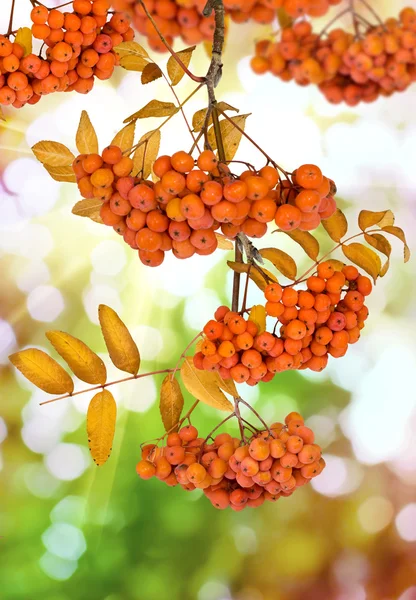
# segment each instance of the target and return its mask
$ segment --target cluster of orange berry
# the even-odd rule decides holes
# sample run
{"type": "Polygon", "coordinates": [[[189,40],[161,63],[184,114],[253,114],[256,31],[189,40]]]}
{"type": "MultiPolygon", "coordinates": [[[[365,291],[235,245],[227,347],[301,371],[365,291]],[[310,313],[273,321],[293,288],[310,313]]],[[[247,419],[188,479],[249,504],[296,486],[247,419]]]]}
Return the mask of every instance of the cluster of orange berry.
{"type": "MultiPolygon", "coordinates": [[[[207,0],[146,0],[146,7],[151,14],[158,28],[169,43],[173,43],[174,38],[179,37],[188,45],[195,45],[205,40],[211,42],[215,27],[214,16],[207,17],[201,16],[207,0]]],[[[276,10],[281,4],[280,0],[224,0],[225,12],[237,23],[245,22],[251,19],[258,23],[263,24],[271,23],[275,18],[276,10]]],[[[161,40],[155,28],[147,16],[142,6],[138,0],[113,0],[112,4],[116,10],[128,12],[131,16],[134,27],[143,35],[147,37],[149,45],[154,51],[167,52],[166,47],[161,40]]]]}
{"type": "Polygon", "coordinates": [[[93,87],[95,78],[108,79],[112,74],[118,59],[112,48],[124,41],[133,40],[134,34],[129,18],[121,13],[114,13],[108,21],[110,0],[73,0],[73,12],[62,12],[56,9],[48,9],[42,5],[35,6],[31,11],[32,29],[33,37],[43,41],[47,47],[45,59],[33,53],[25,56],[25,50],[20,44],[11,42],[6,36],[0,36],[0,105],[11,105],[19,109],[27,103],[34,104],[38,102],[41,96],[58,91],[76,91],[80,93],[88,93],[93,87]]]}
{"type": "Polygon", "coordinates": [[[302,165],[292,174],[293,182],[289,180],[282,181],[275,167],[267,166],[257,172],[247,170],[237,178],[231,175],[229,167],[219,163],[215,154],[209,150],[202,151],[196,162],[190,154],[180,150],[171,156],[160,156],[153,165],[154,174],[160,179],[157,183],[131,176],[133,161],[116,146],[109,146],[101,154],[81,155],[76,158],[73,165],[81,195],[85,198],[98,198],[102,201],[101,216],[103,223],[114,228],[132,248],[138,249],[141,261],[148,266],[157,266],[163,263],[165,252],[172,250],[177,258],[185,259],[195,254],[206,255],[213,253],[219,244],[215,232],[219,227],[224,235],[232,239],[241,231],[250,237],[261,237],[267,232],[267,223],[274,220],[281,229],[290,230],[297,228],[308,230],[316,228],[322,219],[331,216],[337,207],[331,194],[334,190],[334,183],[322,175],[320,169],[313,165],[302,165]]]}
{"type": "Polygon", "coordinates": [[[404,91],[412,82],[416,81],[416,11],[411,7],[401,10],[398,19],[390,18],[382,25],[369,27],[365,34],[357,39],[355,35],[339,28],[331,30],[326,37],[313,33],[310,23],[303,21],[282,30],[280,41],[261,40],[256,46],[256,54],[251,61],[252,70],[260,75],[269,71],[284,81],[294,80],[300,85],[316,84],[329,102],[336,103],[346,102],[350,106],[356,106],[360,101],[371,102],[381,96],[389,96],[398,91],[404,91]]]}
{"type": "Polygon", "coordinates": [[[170,486],[180,485],[186,490],[202,489],[215,508],[222,509],[229,507],[237,512],[247,507],[256,507],[262,505],[265,500],[276,501],[281,497],[292,495],[297,488],[306,484],[313,478],[320,474],[325,467],[325,462],[321,455],[321,447],[314,443],[314,432],[305,425],[300,413],[292,412],[285,418],[285,424],[273,423],[268,430],[259,431],[248,440],[243,441],[226,433],[217,434],[211,444],[198,436],[198,430],[192,425],[181,428],[178,433],[169,433],[165,447],[160,448],[152,444],[145,445],[142,450],[142,457],[136,467],[137,474],[144,479],[149,479],[155,476],[170,486]]]}
{"type": "Polygon", "coordinates": [[[309,368],[314,371],[321,371],[326,367],[329,355],[338,358],[344,356],[349,345],[357,342],[369,311],[365,304],[365,296],[371,293],[372,286],[370,278],[360,275],[355,266],[345,266],[342,271],[335,271],[331,262],[327,261],[318,265],[317,273],[306,280],[307,290],[298,291],[290,286],[283,288],[277,283],[271,283],[265,288],[266,312],[268,316],[276,318],[281,324],[279,335],[265,331],[259,334],[257,324],[224,306],[219,307],[215,313],[215,320],[208,321],[203,330],[205,337],[193,359],[196,367],[202,370],[218,370],[223,379],[232,378],[235,382],[255,385],[260,381],[267,382],[273,379],[276,374],[290,369],[297,370],[309,368]]]}
{"type": "Polygon", "coordinates": [[[295,19],[307,15],[314,17],[322,17],[327,13],[331,6],[338,5],[342,0],[276,0],[275,5],[279,8],[283,8],[289,16],[295,19]]]}

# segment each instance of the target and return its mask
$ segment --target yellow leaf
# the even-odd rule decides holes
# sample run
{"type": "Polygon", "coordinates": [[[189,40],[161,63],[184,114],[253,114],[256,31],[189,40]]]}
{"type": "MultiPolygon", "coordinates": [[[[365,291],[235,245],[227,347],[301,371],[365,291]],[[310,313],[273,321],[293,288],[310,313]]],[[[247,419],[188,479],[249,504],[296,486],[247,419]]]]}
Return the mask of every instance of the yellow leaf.
{"type": "Polygon", "coordinates": [[[28,349],[15,353],[9,356],[10,362],[30,381],[36,386],[47,393],[54,394],[72,394],[74,387],[73,381],[67,372],[54,360],[49,355],[42,351],[34,348],[28,348],[28,349]]]}
{"type": "Polygon", "coordinates": [[[296,278],[297,268],[295,261],[286,253],[276,248],[265,248],[260,250],[260,253],[262,257],[268,260],[286,277],[293,280],[296,278]]]}
{"type": "Polygon", "coordinates": [[[131,122],[125,126],[122,130],[118,132],[110,144],[117,146],[124,152],[132,148],[134,143],[135,127],[135,122],[131,122]]]}
{"type": "Polygon", "coordinates": [[[313,260],[317,260],[319,254],[320,248],[319,243],[313,235],[306,231],[297,230],[289,231],[278,230],[279,232],[281,231],[287,235],[293,240],[298,243],[309,257],[313,260]]]}
{"type": "MultiPolygon", "coordinates": [[[[172,55],[167,62],[167,71],[172,84],[174,86],[178,84],[184,76],[185,72],[182,67],[178,63],[172,55]]],[[[183,63],[185,67],[189,66],[191,60],[192,54],[196,46],[192,46],[176,53],[176,54],[183,63]]]]}
{"type": "Polygon", "coordinates": [[[116,403],[112,394],[107,390],[103,390],[95,395],[89,403],[87,414],[87,431],[89,448],[93,459],[97,466],[103,465],[108,459],[111,453],[115,429],[117,409],[116,403]]]}
{"type": "Polygon", "coordinates": [[[99,150],[98,139],[94,128],[86,111],[82,111],[80,120],[78,128],[76,135],[76,146],[80,154],[97,154],[99,150]]]}
{"type": "Polygon", "coordinates": [[[82,341],[65,332],[57,331],[48,331],[45,335],[55,349],[65,361],[76,376],[80,379],[91,384],[105,384],[107,376],[106,368],[102,360],[82,341]]]}
{"type": "Polygon", "coordinates": [[[337,271],[342,271],[345,265],[343,262],[336,259],[327,259],[325,262],[330,264],[336,272],[337,271]]]}
{"type": "Polygon", "coordinates": [[[385,226],[392,226],[395,220],[394,215],[391,210],[377,212],[365,210],[359,212],[358,222],[360,229],[364,231],[370,227],[377,225],[381,228],[385,226]]]}
{"type": "Polygon", "coordinates": [[[55,167],[71,166],[75,158],[72,152],[64,145],[60,143],[51,141],[40,141],[31,148],[37,159],[43,164],[55,167]]]}
{"type": "Polygon", "coordinates": [[[121,57],[128,56],[130,55],[133,56],[149,57],[147,51],[140,45],[137,42],[131,41],[127,42],[123,42],[112,49],[121,57]]]}
{"type": "Polygon", "coordinates": [[[254,305],[250,311],[249,320],[253,322],[257,325],[259,334],[264,332],[266,329],[266,311],[264,305],[254,305]]]}
{"type": "Polygon", "coordinates": [[[151,174],[152,166],[158,156],[161,139],[161,134],[160,130],[153,130],[140,137],[139,144],[133,156],[133,166],[132,175],[135,176],[141,171],[143,178],[146,178],[151,174]]]}
{"type": "Polygon", "coordinates": [[[214,233],[217,239],[218,245],[218,249],[229,250],[233,250],[234,246],[231,240],[227,239],[224,235],[218,233],[214,233]]]}
{"type": "Polygon", "coordinates": [[[120,66],[126,70],[138,72],[142,72],[149,63],[147,59],[140,56],[128,55],[120,58],[120,66]]]}
{"type": "Polygon", "coordinates": [[[49,175],[56,181],[61,182],[76,183],[77,181],[75,174],[73,170],[72,166],[51,166],[44,163],[44,168],[48,171],[49,175]]]}
{"type": "Polygon", "coordinates": [[[218,381],[219,375],[215,372],[199,370],[194,366],[192,357],[186,357],[181,368],[181,376],[183,383],[190,394],[200,401],[217,409],[231,412],[234,410],[232,405],[221,390],[218,381]]]}
{"type": "Polygon", "coordinates": [[[72,213],[78,216],[90,218],[92,221],[103,224],[100,214],[100,210],[103,203],[100,199],[93,198],[91,199],[84,199],[76,203],[72,209],[72,213]]]}
{"type": "Polygon", "coordinates": [[[24,57],[32,53],[32,32],[30,28],[26,27],[22,27],[18,29],[14,42],[18,44],[24,48],[24,57]]]}
{"type": "MultiPolygon", "coordinates": [[[[278,281],[275,275],[263,267],[257,267],[253,265],[250,271],[250,279],[263,291],[269,283],[278,281]],[[262,275],[263,272],[265,276],[262,275]]],[[[234,271],[240,273],[248,273],[249,264],[235,262],[231,261],[227,261],[227,265],[234,271]]]]}
{"type": "MultiPolygon", "coordinates": [[[[246,119],[251,115],[246,114],[244,115],[240,115],[230,118],[230,120],[224,119],[220,121],[220,127],[226,160],[230,161],[234,158],[241,140],[242,135],[242,131],[244,131],[246,119]],[[235,127],[235,125],[241,129],[241,131],[235,127]]],[[[217,149],[217,143],[213,126],[208,130],[208,141],[213,149],[217,149]]]]}
{"type": "Polygon", "coordinates": [[[5,122],[6,120],[6,119],[3,112],[2,107],[0,107],[0,120],[5,122]]]}
{"type": "Polygon", "coordinates": [[[140,353],[127,327],[113,309],[103,304],[100,304],[98,310],[99,321],[107,348],[111,359],[114,365],[121,370],[135,375],[138,373],[140,365],[140,353]]]}
{"type": "Polygon", "coordinates": [[[184,404],[184,400],[179,383],[175,378],[172,381],[170,373],[165,378],[162,383],[160,394],[160,401],[159,406],[163,424],[166,432],[173,432],[178,430],[178,425],[184,404]]]}
{"type": "MultiPolygon", "coordinates": [[[[202,131],[201,130],[204,125],[207,112],[206,108],[197,111],[193,116],[192,121],[193,130],[196,132],[202,131]]],[[[216,104],[218,110],[224,112],[228,110],[230,111],[239,112],[239,110],[233,107],[225,102],[221,101],[216,104]]],[[[212,117],[211,115],[208,124],[208,126],[212,124],[212,117]]]]}
{"type": "Polygon", "coordinates": [[[372,250],[359,243],[352,243],[348,245],[342,244],[342,250],[345,256],[355,264],[363,269],[372,277],[375,283],[381,271],[381,261],[378,255],[372,250]]]}
{"type": "Polygon", "coordinates": [[[141,77],[141,83],[144,85],[154,81],[162,77],[163,73],[158,65],[154,63],[148,63],[143,70],[141,77]]]}
{"type": "Polygon", "coordinates": [[[364,233],[364,237],[365,241],[381,253],[385,255],[387,259],[380,271],[380,277],[384,277],[388,270],[390,265],[389,256],[390,258],[392,248],[390,242],[382,235],[377,233],[371,234],[364,233]]]}
{"type": "Polygon", "coordinates": [[[391,255],[391,244],[383,235],[375,233],[376,234],[369,234],[365,233],[364,236],[365,239],[370,245],[383,254],[388,257],[391,255]]]}
{"type": "Polygon", "coordinates": [[[277,18],[281,29],[289,27],[292,25],[293,21],[292,17],[290,17],[284,8],[278,8],[276,12],[277,14],[277,18]]]}
{"type": "Polygon", "coordinates": [[[175,106],[172,102],[165,102],[157,100],[151,100],[151,101],[131,117],[137,118],[160,117],[170,116],[178,112],[179,108],[175,106]]]}
{"type": "Polygon", "coordinates": [[[411,253],[406,241],[406,238],[404,232],[401,228],[394,226],[383,226],[382,230],[393,235],[399,239],[401,240],[404,245],[404,261],[406,264],[410,258],[411,253]]]}
{"type": "Polygon", "coordinates": [[[347,219],[340,209],[337,209],[333,216],[327,219],[322,219],[322,224],[327,232],[331,239],[337,242],[340,242],[342,237],[347,233],[348,227],[347,219]]]}
{"type": "Polygon", "coordinates": [[[215,372],[218,377],[218,384],[220,388],[221,389],[235,398],[239,397],[239,393],[238,393],[234,382],[231,378],[227,379],[223,379],[216,370],[215,372]]]}

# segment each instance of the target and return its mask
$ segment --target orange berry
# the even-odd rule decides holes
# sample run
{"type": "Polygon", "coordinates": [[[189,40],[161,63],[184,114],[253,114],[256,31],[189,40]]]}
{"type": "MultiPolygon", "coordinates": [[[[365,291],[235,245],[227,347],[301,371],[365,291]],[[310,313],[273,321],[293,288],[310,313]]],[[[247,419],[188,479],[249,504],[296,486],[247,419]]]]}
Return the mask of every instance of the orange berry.
{"type": "Polygon", "coordinates": [[[321,170],[315,165],[309,164],[305,164],[300,166],[296,171],[296,180],[299,185],[306,189],[318,189],[322,185],[323,181],[323,176],[321,170]]]}
{"type": "Polygon", "coordinates": [[[188,173],[193,169],[194,165],[194,160],[191,155],[183,151],[178,151],[171,156],[171,164],[173,169],[181,173],[188,173]]]}
{"type": "Polygon", "coordinates": [[[146,460],[142,460],[137,463],[136,467],[136,471],[139,476],[143,479],[149,479],[154,476],[155,476],[156,472],[156,467],[150,462],[146,460]]]}
{"type": "Polygon", "coordinates": [[[218,160],[215,154],[210,150],[204,150],[199,156],[197,160],[197,164],[199,169],[209,172],[213,171],[217,166],[218,160]]]}

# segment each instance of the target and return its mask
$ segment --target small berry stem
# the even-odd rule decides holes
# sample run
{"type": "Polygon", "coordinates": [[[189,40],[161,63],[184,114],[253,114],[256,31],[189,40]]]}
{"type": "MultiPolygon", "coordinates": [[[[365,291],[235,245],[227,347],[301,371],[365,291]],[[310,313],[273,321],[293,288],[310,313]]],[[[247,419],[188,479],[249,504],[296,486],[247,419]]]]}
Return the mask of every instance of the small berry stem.
{"type": "Polygon", "coordinates": [[[237,397],[235,400],[234,398],[235,408],[235,416],[236,416],[238,420],[241,438],[244,443],[247,443],[246,437],[245,437],[243,421],[240,413],[239,406],[239,400],[237,397]]]}
{"type": "Polygon", "coordinates": [[[139,0],[139,2],[156,31],[160,38],[162,42],[184,72],[194,81],[200,83],[205,83],[205,78],[203,77],[196,76],[189,70],[178,56],[161,32],[158,27],[151,14],[147,8],[145,3],[143,0],[139,0]]]}
{"type": "Polygon", "coordinates": [[[172,369],[163,369],[165,370],[160,370],[146,373],[138,375],[133,375],[129,377],[99,385],[75,392],[71,393],[55,398],[39,403],[42,405],[52,403],[57,401],[89,392],[100,389],[104,389],[110,386],[117,384],[142,378],[153,375],[168,373],[172,373],[172,369]]]}
{"type": "Polygon", "coordinates": [[[284,174],[288,180],[290,174],[277,164],[258,144],[241,128],[227,115],[225,111],[221,110],[217,105],[217,111],[227,119],[233,126],[235,128],[247,139],[256,147],[275,168],[284,174]]]}
{"type": "Polygon", "coordinates": [[[318,40],[325,34],[332,25],[346,14],[351,12],[351,7],[347,7],[347,8],[343,10],[332,18],[325,26],[321,31],[318,36],[318,40]]]}
{"type": "Polygon", "coordinates": [[[177,102],[185,122],[188,130],[193,140],[193,146],[197,146],[199,153],[200,151],[197,144],[198,141],[195,136],[191,127],[184,111],[184,109],[180,102],[179,98],[173,86],[164,72],[162,71],[163,78],[164,78],[167,84],[171,90],[177,102]]]}
{"type": "Polygon", "coordinates": [[[211,437],[212,439],[212,434],[217,430],[230,419],[237,416],[236,412],[232,412],[218,424],[214,427],[214,428],[207,436],[204,441],[201,445],[201,453],[202,453],[204,446],[211,437]]]}
{"type": "MultiPolygon", "coordinates": [[[[187,97],[183,102],[179,104],[179,108],[183,107],[202,87],[202,84],[198,85],[187,97]]],[[[151,134],[147,139],[137,143],[128,151],[129,156],[131,154],[139,147],[150,139],[151,134]]],[[[173,113],[166,118],[152,133],[160,130],[176,113],[173,113]]]]}
{"type": "Polygon", "coordinates": [[[172,376],[171,374],[171,379],[172,381],[174,377],[181,361],[185,356],[186,353],[191,346],[195,343],[198,338],[202,336],[202,332],[199,332],[189,343],[184,350],[180,356],[176,364],[175,368],[171,370],[172,376]]]}
{"type": "Polygon", "coordinates": [[[240,397],[236,399],[237,403],[241,403],[248,407],[258,419],[264,426],[266,430],[270,432],[270,430],[268,426],[256,410],[247,402],[240,397]]]}
{"type": "Polygon", "coordinates": [[[13,22],[15,7],[16,0],[12,0],[12,4],[11,8],[10,13],[9,23],[7,32],[6,37],[10,36],[13,30],[13,22]]]}
{"type": "Polygon", "coordinates": [[[366,0],[359,0],[367,9],[374,17],[383,28],[385,30],[386,30],[385,26],[382,20],[375,10],[372,7],[366,0]]]}

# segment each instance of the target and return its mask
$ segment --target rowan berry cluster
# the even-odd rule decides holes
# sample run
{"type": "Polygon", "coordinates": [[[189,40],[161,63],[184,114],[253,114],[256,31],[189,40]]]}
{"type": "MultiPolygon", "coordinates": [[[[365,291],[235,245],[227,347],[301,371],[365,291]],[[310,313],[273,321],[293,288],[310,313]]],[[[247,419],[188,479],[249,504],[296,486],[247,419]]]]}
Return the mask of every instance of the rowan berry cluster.
{"type": "Polygon", "coordinates": [[[372,102],[380,96],[389,96],[396,92],[405,90],[412,82],[416,81],[416,11],[411,7],[401,10],[398,19],[390,18],[382,25],[369,27],[362,38],[338,28],[332,30],[324,37],[312,32],[310,23],[303,21],[282,30],[280,41],[274,42],[263,40],[256,44],[256,56],[251,59],[252,69],[260,75],[269,71],[284,81],[294,80],[300,85],[316,84],[329,102],[337,104],[344,102],[353,107],[361,101],[372,102]]]}
{"type": "Polygon", "coordinates": [[[247,507],[256,507],[262,505],[265,500],[276,501],[281,497],[290,496],[299,487],[309,483],[311,479],[320,474],[325,467],[325,462],[321,455],[321,447],[314,443],[314,432],[305,425],[300,413],[292,412],[285,418],[285,424],[273,423],[268,430],[258,431],[248,440],[241,440],[226,433],[219,433],[210,444],[203,438],[198,438],[198,430],[192,425],[181,428],[178,433],[170,433],[167,437],[167,445],[161,448],[151,444],[145,445],[142,450],[142,456],[136,467],[137,474],[143,479],[149,479],[155,476],[170,486],[180,485],[185,490],[201,489],[215,508],[222,509],[229,507],[233,510],[240,511],[247,507]]]}
{"type": "Polygon", "coordinates": [[[235,382],[255,385],[260,381],[267,382],[273,379],[276,373],[288,370],[302,370],[308,368],[314,371],[321,371],[326,367],[329,355],[338,358],[344,356],[350,344],[357,342],[369,312],[364,303],[365,297],[371,293],[372,287],[370,278],[360,275],[355,266],[345,266],[342,271],[335,271],[331,262],[327,261],[318,265],[317,273],[306,280],[307,290],[296,291],[292,286],[283,288],[277,283],[271,283],[265,289],[265,309],[267,315],[276,319],[281,324],[279,335],[265,331],[259,333],[257,324],[224,306],[217,308],[214,320],[208,321],[203,330],[205,337],[193,359],[196,367],[202,370],[218,370],[223,379],[232,378],[235,382]]]}
{"type": "Polygon", "coordinates": [[[274,220],[281,229],[290,230],[297,228],[305,230],[315,229],[323,218],[331,216],[337,207],[331,194],[335,189],[332,181],[323,176],[319,168],[313,165],[302,165],[292,175],[293,181],[281,181],[278,171],[274,167],[266,166],[258,172],[247,170],[238,177],[231,175],[229,167],[219,164],[215,154],[211,150],[202,151],[196,162],[190,154],[180,150],[171,156],[160,156],[153,165],[154,174],[160,179],[156,182],[131,176],[133,161],[116,146],[109,146],[101,154],[79,155],[73,163],[80,193],[85,198],[97,198],[102,201],[101,214],[102,221],[116,230],[132,248],[138,249],[141,261],[148,266],[158,266],[163,262],[165,252],[172,250],[177,258],[185,259],[195,254],[206,255],[213,253],[219,244],[215,232],[219,228],[225,236],[232,239],[240,232],[255,238],[263,237],[267,230],[267,223],[274,220]]]}
{"type": "MultiPolygon", "coordinates": [[[[146,0],[146,6],[158,28],[171,45],[176,37],[180,37],[187,45],[195,45],[205,40],[212,41],[215,25],[213,15],[207,17],[201,16],[207,0],[146,0]]],[[[280,4],[280,0],[224,0],[225,11],[234,22],[241,23],[253,19],[256,23],[265,24],[270,23],[275,19],[276,9],[280,4]]],[[[112,4],[116,10],[128,12],[131,16],[134,27],[143,35],[147,37],[149,45],[154,51],[166,52],[167,48],[160,38],[155,28],[147,16],[142,6],[138,0],[113,0],[112,4]]]]}
{"type": "Polygon", "coordinates": [[[48,9],[42,5],[35,6],[31,11],[32,29],[33,37],[42,41],[47,47],[45,59],[33,53],[26,55],[23,47],[17,43],[12,43],[6,36],[0,36],[0,105],[11,105],[19,109],[27,103],[36,104],[43,95],[59,91],[87,93],[92,89],[96,77],[102,80],[110,78],[119,58],[112,48],[124,41],[132,40],[134,35],[129,18],[121,13],[109,14],[110,0],[73,0],[73,12],[62,12],[56,9],[48,9]]]}
{"type": "Polygon", "coordinates": [[[288,15],[295,19],[307,15],[314,17],[322,17],[327,13],[331,6],[338,5],[342,0],[276,0],[276,7],[284,9],[288,15]]]}

